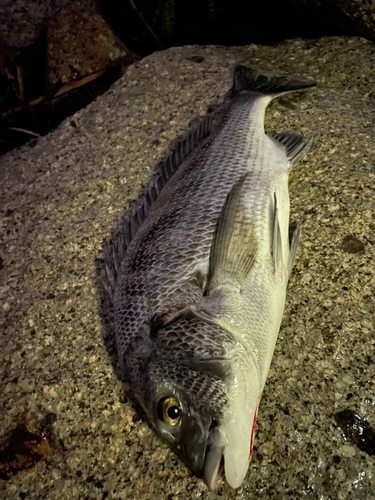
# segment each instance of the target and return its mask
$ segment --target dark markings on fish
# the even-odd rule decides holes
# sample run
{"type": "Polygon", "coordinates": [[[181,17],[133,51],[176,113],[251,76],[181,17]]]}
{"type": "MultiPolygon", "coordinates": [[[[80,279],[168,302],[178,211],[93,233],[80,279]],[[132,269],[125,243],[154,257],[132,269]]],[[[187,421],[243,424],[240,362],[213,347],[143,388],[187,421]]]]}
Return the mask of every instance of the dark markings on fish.
{"type": "Polygon", "coordinates": [[[159,195],[164,186],[173,175],[184,160],[202,141],[206,137],[210,134],[211,128],[211,115],[206,115],[201,122],[184,137],[176,142],[167,157],[158,164],[155,169],[155,173],[148,186],[127,212],[124,217],[123,227],[117,237],[113,239],[112,246],[112,255],[105,258],[108,282],[104,284],[106,290],[112,296],[120,266],[128,247],[159,195]]]}
{"type": "Polygon", "coordinates": [[[345,437],[358,447],[360,450],[365,452],[370,455],[375,455],[375,430],[368,422],[353,411],[348,409],[335,413],[334,417],[338,425],[344,433],[345,437]]]}
{"type": "Polygon", "coordinates": [[[196,63],[201,63],[203,62],[205,58],[202,56],[196,55],[192,55],[194,56],[187,57],[187,60],[189,60],[196,63]]]}

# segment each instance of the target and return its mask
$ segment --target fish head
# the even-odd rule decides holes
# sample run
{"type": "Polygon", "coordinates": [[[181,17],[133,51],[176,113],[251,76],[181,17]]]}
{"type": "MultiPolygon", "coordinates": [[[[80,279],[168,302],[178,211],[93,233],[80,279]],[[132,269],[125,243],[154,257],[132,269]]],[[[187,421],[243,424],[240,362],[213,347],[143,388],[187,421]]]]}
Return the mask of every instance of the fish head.
{"type": "Polygon", "coordinates": [[[258,372],[254,361],[241,344],[228,332],[211,322],[195,318],[182,318],[166,328],[158,332],[154,354],[143,371],[145,379],[143,386],[148,388],[141,402],[150,420],[157,432],[188,465],[195,474],[203,478],[207,485],[213,490],[217,485],[224,469],[228,483],[235,489],[240,486],[247,471],[251,454],[257,408],[260,396],[258,372]]]}
{"type": "Polygon", "coordinates": [[[196,475],[202,477],[206,453],[206,448],[210,430],[220,419],[227,400],[225,385],[217,377],[194,367],[183,364],[172,358],[161,358],[148,366],[150,382],[147,400],[144,403],[145,410],[156,431],[162,438],[188,465],[196,475]]]}

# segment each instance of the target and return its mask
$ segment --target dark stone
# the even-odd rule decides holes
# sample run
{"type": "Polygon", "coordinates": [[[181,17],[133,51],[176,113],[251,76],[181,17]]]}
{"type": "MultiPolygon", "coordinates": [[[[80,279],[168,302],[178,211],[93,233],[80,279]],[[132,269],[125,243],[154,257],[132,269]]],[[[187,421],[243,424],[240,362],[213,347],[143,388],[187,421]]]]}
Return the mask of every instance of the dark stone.
{"type": "Polygon", "coordinates": [[[340,247],[343,250],[348,253],[358,253],[364,251],[364,244],[358,239],[352,235],[346,235],[344,238],[340,247]]]}
{"type": "Polygon", "coordinates": [[[361,18],[370,17],[367,11],[353,16],[351,11],[341,4],[341,0],[326,2],[315,0],[267,0],[263,2],[251,2],[244,0],[233,0],[229,2],[222,0],[145,0],[137,3],[137,11],[132,7],[131,2],[119,2],[115,0],[97,0],[100,13],[129,49],[142,56],[146,55],[169,46],[198,44],[243,45],[254,43],[269,44],[296,37],[313,38],[336,35],[361,35],[372,39],[373,35],[372,25],[363,30],[361,18]]]}
{"type": "MultiPolygon", "coordinates": [[[[0,452],[0,478],[4,480],[8,480],[19,472],[32,467],[42,459],[52,455],[54,446],[52,434],[52,426],[57,417],[54,413],[48,413],[41,421],[39,426],[34,430],[35,424],[33,421],[31,425],[22,420],[12,432],[4,447],[0,452]],[[29,430],[33,426],[33,433],[29,430]]],[[[24,498],[20,494],[20,498],[24,498]]]]}
{"type": "Polygon", "coordinates": [[[204,57],[202,56],[195,55],[195,56],[188,57],[187,59],[193,62],[200,63],[202,63],[204,61],[204,57]]]}

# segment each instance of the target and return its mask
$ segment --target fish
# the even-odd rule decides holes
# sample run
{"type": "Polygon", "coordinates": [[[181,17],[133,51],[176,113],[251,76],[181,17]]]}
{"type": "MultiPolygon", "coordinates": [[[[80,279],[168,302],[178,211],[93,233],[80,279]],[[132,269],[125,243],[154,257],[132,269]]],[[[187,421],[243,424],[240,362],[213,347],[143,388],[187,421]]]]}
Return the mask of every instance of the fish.
{"type": "Polygon", "coordinates": [[[137,399],[157,433],[209,488],[216,489],[223,473],[232,489],[240,487],[246,475],[252,454],[258,407],[267,377],[283,315],[287,285],[295,258],[302,224],[289,222],[288,176],[291,169],[307,152],[312,142],[295,133],[264,133],[265,109],[272,99],[281,95],[313,86],[313,82],[274,77],[269,78],[248,67],[238,66],[234,69],[233,84],[217,113],[210,113],[172,148],[126,216],[118,236],[113,240],[112,254],[104,260],[108,276],[107,290],[113,294],[115,334],[119,362],[125,385],[137,399]]]}

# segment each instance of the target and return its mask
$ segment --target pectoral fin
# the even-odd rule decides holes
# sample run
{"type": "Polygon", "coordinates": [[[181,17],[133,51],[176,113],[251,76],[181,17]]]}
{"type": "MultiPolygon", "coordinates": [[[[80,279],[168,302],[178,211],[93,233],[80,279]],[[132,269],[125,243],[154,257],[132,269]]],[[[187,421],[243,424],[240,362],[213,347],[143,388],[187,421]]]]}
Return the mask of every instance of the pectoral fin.
{"type": "Polygon", "coordinates": [[[246,204],[245,194],[248,189],[250,174],[245,174],[234,186],[229,194],[220,214],[217,225],[211,248],[209,270],[206,291],[210,291],[214,287],[222,281],[229,279],[234,281],[241,285],[247,278],[254,264],[256,258],[258,246],[257,238],[251,215],[246,204]]]}

